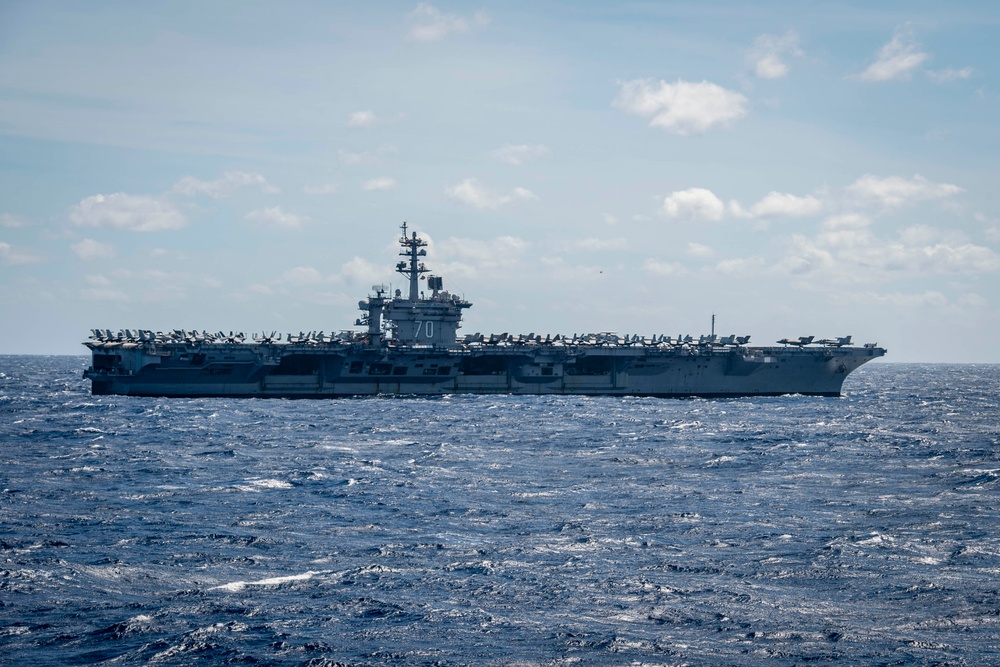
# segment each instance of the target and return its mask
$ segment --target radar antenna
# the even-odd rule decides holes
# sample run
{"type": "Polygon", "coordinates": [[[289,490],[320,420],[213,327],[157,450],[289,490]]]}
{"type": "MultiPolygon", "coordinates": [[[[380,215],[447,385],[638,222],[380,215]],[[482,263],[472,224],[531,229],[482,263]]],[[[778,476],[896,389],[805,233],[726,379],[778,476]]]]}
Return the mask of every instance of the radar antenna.
{"type": "Polygon", "coordinates": [[[415,302],[419,299],[419,281],[422,274],[429,271],[418,258],[426,255],[427,242],[417,236],[417,232],[412,232],[412,236],[407,238],[407,224],[404,220],[401,226],[402,235],[399,241],[401,247],[400,256],[408,258],[409,261],[400,261],[396,267],[396,271],[407,278],[409,282],[409,300],[415,302]]]}

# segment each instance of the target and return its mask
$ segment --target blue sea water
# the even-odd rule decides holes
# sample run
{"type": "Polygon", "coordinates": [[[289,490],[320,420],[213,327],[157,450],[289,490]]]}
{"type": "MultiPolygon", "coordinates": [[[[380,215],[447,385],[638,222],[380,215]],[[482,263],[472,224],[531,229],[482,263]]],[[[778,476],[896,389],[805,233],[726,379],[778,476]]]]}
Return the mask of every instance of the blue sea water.
{"type": "Polygon", "coordinates": [[[869,364],[848,378],[843,398],[800,397],[670,400],[642,398],[455,396],[435,399],[253,400],[91,397],[80,373],[89,361],[81,357],[0,357],[0,664],[506,665],[605,664],[680,665],[996,665],[1000,656],[1000,366],[869,364]]]}

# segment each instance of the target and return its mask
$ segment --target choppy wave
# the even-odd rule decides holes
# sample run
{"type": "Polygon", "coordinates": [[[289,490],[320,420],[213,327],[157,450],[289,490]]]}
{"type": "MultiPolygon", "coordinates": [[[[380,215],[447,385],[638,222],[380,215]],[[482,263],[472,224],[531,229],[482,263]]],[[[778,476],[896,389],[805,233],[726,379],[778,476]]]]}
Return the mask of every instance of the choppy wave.
{"type": "Polygon", "coordinates": [[[681,665],[922,664],[1000,664],[1000,524],[994,514],[1000,495],[1000,367],[870,364],[848,378],[843,399],[801,397],[669,400],[643,398],[454,396],[435,400],[384,398],[312,401],[90,397],[80,374],[87,360],[68,357],[0,357],[0,440],[3,444],[0,592],[0,663],[188,665],[193,662],[283,665],[635,663],[681,665]]]}

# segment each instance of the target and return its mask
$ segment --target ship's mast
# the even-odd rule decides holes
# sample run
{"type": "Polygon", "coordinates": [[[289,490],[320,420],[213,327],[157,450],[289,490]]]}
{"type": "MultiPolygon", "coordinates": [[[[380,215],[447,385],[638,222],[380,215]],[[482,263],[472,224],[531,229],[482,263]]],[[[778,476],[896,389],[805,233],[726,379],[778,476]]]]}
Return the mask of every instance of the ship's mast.
{"type": "Polygon", "coordinates": [[[424,264],[418,261],[418,257],[425,256],[427,243],[418,237],[416,232],[412,232],[412,237],[407,237],[407,224],[404,220],[401,226],[402,235],[399,241],[401,247],[400,256],[408,258],[409,262],[401,261],[396,266],[397,272],[409,279],[409,301],[414,302],[418,301],[420,275],[428,271],[424,264]]]}
{"type": "MultiPolygon", "coordinates": [[[[429,270],[420,260],[427,255],[427,242],[419,237],[416,232],[408,232],[406,221],[401,226],[400,249],[399,256],[404,259],[396,264],[396,271],[409,281],[409,299],[405,298],[399,289],[394,298],[385,302],[382,312],[391,326],[393,341],[396,345],[452,349],[457,347],[457,329],[461,327],[462,311],[473,304],[444,290],[441,276],[427,276],[427,288],[431,294],[425,297],[420,290],[420,281],[429,270]]],[[[365,305],[373,304],[373,298],[369,298],[365,305]]]]}

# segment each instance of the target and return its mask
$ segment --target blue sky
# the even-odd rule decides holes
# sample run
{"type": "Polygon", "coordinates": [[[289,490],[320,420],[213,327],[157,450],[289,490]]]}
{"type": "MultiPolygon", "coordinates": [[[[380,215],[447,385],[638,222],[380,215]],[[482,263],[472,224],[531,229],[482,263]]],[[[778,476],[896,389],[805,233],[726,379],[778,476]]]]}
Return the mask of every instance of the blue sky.
{"type": "Polygon", "coordinates": [[[334,331],[350,327],[373,283],[396,284],[394,243],[403,219],[432,240],[428,265],[475,305],[466,314],[465,332],[707,334],[714,312],[719,334],[750,334],[755,345],[797,335],[843,336],[887,346],[890,361],[1000,362],[1000,255],[998,29],[1000,6],[990,2],[780,2],[186,3],[5,2],[0,10],[0,353],[79,353],[90,328],[334,331]]]}

